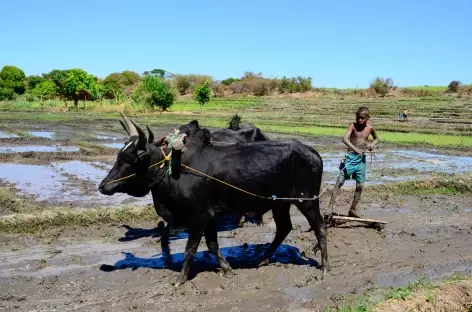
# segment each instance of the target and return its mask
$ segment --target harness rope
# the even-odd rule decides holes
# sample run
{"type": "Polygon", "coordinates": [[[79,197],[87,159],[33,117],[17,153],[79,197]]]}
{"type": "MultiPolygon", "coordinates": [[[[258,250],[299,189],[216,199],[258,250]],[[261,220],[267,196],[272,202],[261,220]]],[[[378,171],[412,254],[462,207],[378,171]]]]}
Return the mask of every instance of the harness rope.
{"type": "MultiPolygon", "coordinates": [[[[324,188],[319,194],[309,198],[297,198],[277,197],[275,194],[269,197],[256,194],[235,186],[229,183],[209,175],[205,173],[186,165],[182,164],[180,165],[185,168],[198,173],[201,175],[214,180],[245,193],[255,197],[263,199],[276,200],[297,200],[301,202],[315,200],[319,199],[322,194],[328,189],[328,187],[324,188]]],[[[148,170],[153,167],[163,164],[159,168],[163,168],[165,161],[170,162],[171,158],[172,150],[166,155],[162,147],[160,149],[164,157],[164,159],[148,167],[148,170]]],[[[130,175],[108,182],[104,185],[122,181],[136,175],[136,173],[130,175]]],[[[344,170],[347,164],[354,160],[358,157],[362,157],[365,155],[356,155],[356,157],[345,163],[343,168],[337,173],[336,177],[344,170]]],[[[171,172],[171,167],[169,163],[168,173],[170,176],[171,172]]],[[[173,139],[176,140],[176,136],[172,136],[173,139]]],[[[363,153],[366,148],[364,146],[363,153]]],[[[371,163],[372,161],[372,154],[371,156],[371,163]]]]}

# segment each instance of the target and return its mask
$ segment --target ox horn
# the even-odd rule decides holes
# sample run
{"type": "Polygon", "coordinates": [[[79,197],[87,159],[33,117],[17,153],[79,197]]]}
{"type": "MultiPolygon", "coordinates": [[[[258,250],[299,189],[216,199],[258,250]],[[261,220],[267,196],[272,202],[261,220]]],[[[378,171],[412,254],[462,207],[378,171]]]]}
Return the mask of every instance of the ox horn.
{"type": "Polygon", "coordinates": [[[144,149],[146,144],[146,135],[144,131],[132,120],[130,118],[130,120],[132,124],[136,130],[138,134],[138,140],[135,141],[135,144],[137,148],[144,149]]]}
{"type": "Polygon", "coordinates": [[[119,120],[120,123],[124,129],[127,133],[129,136],[130,134],[129,130],[125,123],[121,120],[119,120]]]}
{"type": "Polygon", "coordinates": [[[120,113],[121,115],[124,120],[128,131],[127,131],[130,137],[137,136],[139,137],[139,134],[137,129],[134,123],[126,116],[121,112],[120,113]]]}
{"type": "Polygon", "coordinates": [[[152,143],[154,140],[154,135],[150,128],[149,128],[147,124],[146,127],[149,135],[148,136],[148,143],[152,143]]]}

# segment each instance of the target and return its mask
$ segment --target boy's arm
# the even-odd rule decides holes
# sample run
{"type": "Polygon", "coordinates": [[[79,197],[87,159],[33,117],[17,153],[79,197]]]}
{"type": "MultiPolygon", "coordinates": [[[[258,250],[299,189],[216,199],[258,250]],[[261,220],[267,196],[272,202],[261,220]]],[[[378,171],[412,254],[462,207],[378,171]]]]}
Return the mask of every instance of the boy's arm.
{"type": "Polygon", "coordinates": [[[373,141],[370,145],[369,143],[368,149],[371,150],[378,144],[380,140],[379,139],[379,138],[376,133],[373,127],[372,126],[371,134],[374,140],[373,141]]]}
{"type": "Polygon", "coordinates": [[[343,143],[349,147],[354,151],[360,155],[362,155],[363,151],[358,148],[351,143],[350,138],[351,135],[354,127],[352,123],[348,126],[348,127],[343,138],[343,143]]]}

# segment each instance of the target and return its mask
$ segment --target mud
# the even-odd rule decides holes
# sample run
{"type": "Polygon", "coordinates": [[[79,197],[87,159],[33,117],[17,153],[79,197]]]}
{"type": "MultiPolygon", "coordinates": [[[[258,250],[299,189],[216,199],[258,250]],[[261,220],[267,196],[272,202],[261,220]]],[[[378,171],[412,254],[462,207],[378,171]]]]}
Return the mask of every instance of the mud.
{"type": "MultiPolygon", "coordinates": [[[[181,268],[187,235],[176,228],[170,246],[171,256],[160,245],[160,227],[145,220],[133,223],[50,228],[45,230],[40,236],[0,234],[0,310],[11,311],[297,311],[324,311],[325,307],[336,306],[338,294],[359,294],[371,288],[403,285],[424,275],[435,281],[456,272],[472,275],[472,246],[470,239],[472,228],[472,196],[431,194],[419,196],[394,195],[366,192],[360,200],[360,213],[364,216],[389,222],[382,231],[352,222],[328,229],[328,247],[331,271],[323,280],[318,267],[320,256],[309,251],[315,240],[304,217],[293,207],[291,211],[293,229],[267,267],[257,268],[257,261],[275,234],[275,226],[270,213],[264,215],[264,225],[248,223],[238,229],[236,217],[220,220],[219,244],[236,274],[232,279],[223,276],[213,256],[208,254],[203,239],[191,272],[191,279],[179,289],[173,286],[181,268]]],[[[79,207],[116,206],[125,204],[142,205],[151,203],[150,195],[139,200],[125,195],[103,196],[95,188],[116,159],[116,150],[92,147],[73,152],[43,152],[7,153],[0,155],[0,184],[12,186],[18,197],[51,206],[67,205],[79,207]]],[[[377,152],[367,172],[367,182],[373,184],[417,178],[434,173],[469,172],[472,158],[463,156],[461,152],[424,149],[383,149],[377,152]]],[[[78,121],[61,124],[58,128],[41,122],[21,130],[53,133],[39,136],[20,136],[1,139],[1,146],[73,146],[74,139],[119,149],[125,138],[117,126],[88,129],[78,121]]],[[[337,139],[309,140],[305,138],[305,143],[324,146],[322,153],[325,164],[325,182],[332,183],[343,154],[337,139]]],[[[337,200],[335,212],[346,213],[351,205],[353,181],[349,181],[337,200]]],[[[321,200],[324,213],[329,200],[328,191],[321,200]]],[[[161,127],[156,135],[161,135],[173,127],[161,127]]],[[[21,125],[12,123],[11,127],[17,129],[21,125]]]]}
{"type": "MultiPolygon", "coordinates": [[[[423,197],[399,196],[381,201],[373,197],[366,197],[362,202],[362,214],[389,222],[386,228],[380,231],[352,223],[329,229],[329,251],[332,270],[323,280],[317,266],[320,257],[310,252],[301,253],[314,243],[314,236],[302,215],[294,207],[291,214],[294,228],[267,267],[256,268],[257,261],[275,234],[275,224],[268,213],[263,226],[247,224],[242,228],[228,227],[219,232],[219,240],[222,251],[234,268],[236,275],[231,278],[222,276],[215,259],[205,251],[207,246],[202,242],[191,272],[191,280],[178,290],[172,285],[181,269],[186,237],[179,234],[171,241],[171,256],[162,251],[159,241],[159,232],[153,224],[143,223],[62,230],[55,233],[56,238],[47,245],[36,238],[3,236],[0,252],[0,291],[3,295],[0,305],[7,311],[17,308],[21,310],[74,311],[78,310],[99,311],[155,310],[164,311],[290,311],[318,310],[334,304],[337,293],[356,294],[376,286],[404,285],[424,274],[432,280],[443,278],[455,272],[471,275],[472,265],[472,246],[469,239],[472,229],[471,213],[465,210],[472,205],[472,198],[465,196],[428,195],[423,197]],[[446,204],[454,204],[456,209],[448,209],[446,204]]],[[[341,202],[336,210],[346,212],[350,204],[341,202]]]]}

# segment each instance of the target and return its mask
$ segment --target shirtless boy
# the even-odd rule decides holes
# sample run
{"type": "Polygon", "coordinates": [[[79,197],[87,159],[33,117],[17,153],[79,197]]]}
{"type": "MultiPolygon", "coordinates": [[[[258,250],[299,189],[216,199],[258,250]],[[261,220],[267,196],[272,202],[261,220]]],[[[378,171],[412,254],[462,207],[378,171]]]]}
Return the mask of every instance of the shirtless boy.
{"type": "Polygon", "coordinates": [[[339,169],[342,170],[339,175],[333,191],[329,206],[331,212],[336,198],[342,185],[343,185],[346,179],[353,178],[356,180],[356,188],[354,196],[348,216],[352,217],[361,218],[356,211],[356,207],[360,199],[364,186],[366,166],[366,156],[364,152],[366,150],[371,150],[379,143],[379,139],[373,128],[371,123],[369,121],[370,115],[367,107],[360,107],[356,113],[356,122],[349,125],[343,139],[344,144],[346,144],[348,148],[347,154],[345,158],[341,163],[339,169]],[[374,140],[371,144],[368,144],[367,139],[371,134],[374,140]]]}

